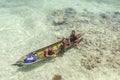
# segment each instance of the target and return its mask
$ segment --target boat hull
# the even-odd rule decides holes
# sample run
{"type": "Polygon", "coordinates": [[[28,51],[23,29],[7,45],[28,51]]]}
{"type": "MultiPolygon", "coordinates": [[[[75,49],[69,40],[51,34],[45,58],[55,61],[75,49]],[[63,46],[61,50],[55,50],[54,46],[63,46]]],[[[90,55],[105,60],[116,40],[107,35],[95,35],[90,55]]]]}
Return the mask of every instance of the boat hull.
{"type": "MultiPolygon", "coordinates": [[[[12,65],[16,65],[20,67],[23,66],[33,64],[47,59],[44,55],[45,48],[46,50],[48,47],[52,47],[54,49],[52,50],[56,50],[54,51],[58,54],[57,55],[61,53],[61,45],[62,41],[59,41],[55,43],[45,47],[32,52],[27,54],[19,59],[15,64],[12,65]],[[32,62],[26,63],[24,62],[26,58],[28,55],[32,55],[35,56],[36,60],[32,62]]],[[[68,45],[65,47],[65,51],[66,50],[74,46],[74,44],[70,44],[72,45],[68,45]]],[[[80,41],[82,38],[82,36],[85,34],[77,34],[78,39],[79,37],[79,43],[80,41]]]]}

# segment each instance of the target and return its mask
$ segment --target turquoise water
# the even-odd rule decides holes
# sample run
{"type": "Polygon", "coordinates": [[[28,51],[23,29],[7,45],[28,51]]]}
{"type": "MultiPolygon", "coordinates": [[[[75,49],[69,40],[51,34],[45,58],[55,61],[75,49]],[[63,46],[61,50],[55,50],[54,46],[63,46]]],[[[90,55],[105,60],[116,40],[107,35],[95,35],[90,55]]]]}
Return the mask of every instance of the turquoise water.
{"type": "Polygon", "coordinates": [[[0,46],[1,44],[0,51],[1,49],[0,58],[0,80],[51,80],[53,75],[56,74],[61,74],[65,80],[107,80],[105,79],[113,80],[117,80],[120,78],[118,73],[115,73],[114,71],[107,69],[102,68],[89,71],[79,66],[80,64],[80,59],[79,57],[82,52],[74,48],[66,52],[64,56],[63,57],[59,57],[52,60],[46,61],[26,67],[20,68],[10,65],[12,64],[16,61],[22,56],[30,52],[48,45],[53,43],[57,41],[56,36],[61,36],[59,37],[67,36],[69,35],[71,30],[73,29],[78,30],[82,30],[80,29],[86,30],[86,29],[82,27],[74,28],[68,28],[70,27],[61,28],[58,32],[56,29],[60,26],[55,26],[48,23],[47,22],[47,16],[53,11],[58,9],[62,9],[70,7],[74,8],[75,10],[79,12],[79,13],[84,11],[84,9],[88,9],[87,10],[95,13],[108,12],[120,11],[120,1],[118,0],[0,0],[0,46]]]}

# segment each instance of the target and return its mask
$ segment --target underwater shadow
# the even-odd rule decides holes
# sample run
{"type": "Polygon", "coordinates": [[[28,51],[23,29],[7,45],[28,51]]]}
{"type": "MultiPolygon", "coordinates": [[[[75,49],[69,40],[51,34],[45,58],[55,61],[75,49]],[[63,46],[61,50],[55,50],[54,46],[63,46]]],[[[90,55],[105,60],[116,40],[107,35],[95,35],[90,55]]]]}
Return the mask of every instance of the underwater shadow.
{"type": "MultiPolygon", "coordinates": [[[[18,68],[17,71],[17,72],[21,71],[22,72],[26,72],[31,71],[39,67],[40,67],[49,62],[53,59],[51,58],[44,60],[36,63],[24,66],[18,68]]],[[[52,60],[52,62],[53,62],[53,61],[52,60]]]]}
{"type": "MultiPolygon", "coordinates": [[[[17,71],[17,72],[22,71],[23,72],[27,72],[35,69],[39,67],[44,65],[45,64],[49,62],[54,62],[56,60],[53,59],[55,58],[49,58],[47,59],[46,59],[42,61],[32,64],[18,68],[17,71]],[[53,61],[51,60],[55,60],[54,61],[53,61]]],[[[57,56],[59,59],[59,57],[63,57],[65,53],[65,52],[74,47],[76,46],[72,46],[70,47],[66,50],[64,52],[60,52],[57,56]]],[[[83,37],[80,41],[80,42],[83,41],[83,37]]]]}
{"type": "MultiPolygon", "coordinates": [[[[21,71],[22,72],[26,72],[31,71],[35,69],[44,65],[45,64],[50,63],[48,62],[52,62],[56,61],[52,58],[47,58],[49,59],[46,59],[42,61],[32,64],[20,67],[17,69],[17,72],[21,71]]],[[[60,55],[59,53],[57,57],[63,57],[64,53],[63,51],[60,55]]]]}

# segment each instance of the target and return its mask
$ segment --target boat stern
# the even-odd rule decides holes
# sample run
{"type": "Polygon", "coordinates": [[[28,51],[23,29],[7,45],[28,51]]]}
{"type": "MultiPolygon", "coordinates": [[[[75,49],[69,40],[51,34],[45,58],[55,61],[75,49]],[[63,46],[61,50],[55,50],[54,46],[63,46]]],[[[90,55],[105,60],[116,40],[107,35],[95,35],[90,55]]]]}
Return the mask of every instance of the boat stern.
{"type": "Polygon", "coordinates": [[[22,61],[17,61],[16,63],[12,64],[12,65],[20,67],[23,66],[23,65],[22,61]]]}

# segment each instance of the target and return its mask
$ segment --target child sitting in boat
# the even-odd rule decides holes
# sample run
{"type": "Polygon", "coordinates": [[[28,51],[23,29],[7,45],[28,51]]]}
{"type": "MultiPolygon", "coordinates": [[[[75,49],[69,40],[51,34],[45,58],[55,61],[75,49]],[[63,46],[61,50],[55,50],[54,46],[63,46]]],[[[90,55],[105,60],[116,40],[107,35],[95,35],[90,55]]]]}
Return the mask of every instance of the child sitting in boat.
{"type": "Polygon", "coordinates": [[[50,48],[46,49],[44,53],[45,57],[56,57],[56,54],[52,47],[48,47],[50,48]]]}
{"type": "Polygon", "coordinates": [[[65,48],[67,44],[67,39],[65,38],[63,38],[62,41],[60,48],[61,46],[61,52],[64,52],[65,50],[65,48]]]}
{"type": "Polygon", "coordinates": [[[62,44],[61,42],[60,47],[61,52],[64,52],[66,46],[68,42],[68,39],[66,38],[58,38],[60,37],[56,38],[62,40],[62,44]]]}
{"type": "Polygon", "coordinates": [[[79,40],[79,39],[76,35],[75,30],[72,30],[71,34],[69,38],[69,44],[74,43],[76,46],[78,44],[79,40]]]}

